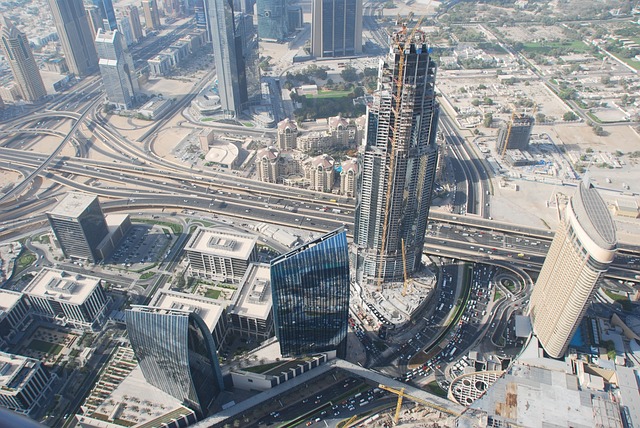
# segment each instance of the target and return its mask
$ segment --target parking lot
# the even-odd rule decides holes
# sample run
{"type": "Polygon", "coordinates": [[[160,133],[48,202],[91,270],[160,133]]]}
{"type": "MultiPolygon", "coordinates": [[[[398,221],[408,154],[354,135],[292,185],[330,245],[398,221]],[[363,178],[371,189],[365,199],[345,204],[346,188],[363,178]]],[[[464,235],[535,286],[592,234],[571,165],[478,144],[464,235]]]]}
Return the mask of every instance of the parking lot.
{"type": "Polygon", "coordinates": [[[155,225],[136,224],[132,227],[111,256],[108,263],[114,265],[120,265],[125,268],[139,269],[147,265],[155,263],[165,256],[173,240],[173,237],[170,231],[162,227],[155,225]]]}

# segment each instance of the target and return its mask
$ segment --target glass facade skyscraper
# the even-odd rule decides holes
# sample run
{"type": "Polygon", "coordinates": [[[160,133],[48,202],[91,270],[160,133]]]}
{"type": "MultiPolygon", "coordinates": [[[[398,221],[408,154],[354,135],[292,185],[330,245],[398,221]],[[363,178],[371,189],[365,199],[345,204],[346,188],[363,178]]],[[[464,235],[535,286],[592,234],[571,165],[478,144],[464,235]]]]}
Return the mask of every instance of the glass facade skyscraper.
{"type": "Polygon", "coordinates": [[[212,45],[216,70],[218,94],[224,114],[231,117],[236,117],[242,112],[243,106],[248,100],[246,76],[242,48],[242,39],[236,28],[233,4],[233,0],[205,0],[204,2],[212,45]]]}
{"type": "Polygon", "coordinates": [[[337,356],[343,358],[346,353],[350,284],[348,244],[345,230],[336,230],[271,260],[271,278],[274,318],[277,336],[283,356],[302,356],[320,352],[336,350],[337,356]]]}
{"type": "Polygon", "coordinates": [[[267,40],[281,41],[285,38],[288,27],[287,22],[287,6],[285,0],[257,0],[256,3],[258,27],[258,35],[260,39],[267,40]]]}
{"type": "Polygon", "coordinates": [[[99,65],[103,83],[108,101],[123,109],[130,109],[135,105],[137,96],[139,91],[139,87],[135,71],[133,60],[122,35],[120,30],[108,31],[99,28],[95,42],[99,57],[99,65]]]}
{"type": "Polygon", "coordinates": [[[362,0],[312,0],[312,29],[311,52],[315,57],[336,57],[357,55],[362,53],[362,36],[363,4],[362,0]]]}
{"type": "Polygon", "coordinates": [[[199,418],[205,417],[212,402],[223,389],[222,377],[217,357],[213,338],[202,318],[195,313],[179,310],[174,310],[143,306],[135,306],[126,312],[127,330],[131,344],[147,382],[176,398],[195,411],[199,418]]]}

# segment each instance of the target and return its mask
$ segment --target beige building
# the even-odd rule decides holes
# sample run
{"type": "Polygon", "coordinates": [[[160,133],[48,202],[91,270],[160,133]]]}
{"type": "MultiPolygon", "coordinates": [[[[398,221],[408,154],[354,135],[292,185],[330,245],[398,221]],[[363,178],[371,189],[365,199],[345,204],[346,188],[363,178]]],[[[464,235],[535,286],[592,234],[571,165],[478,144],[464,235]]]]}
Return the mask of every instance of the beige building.
{"type": "Polygon", "coordinates": [[[189,275],[194,277],[220,281],[220,280],[239,281],[245,274],[250,263],[257,261],[256,236],[217,229],[198,227],[186,244],[185,249],[189,262],[189,275]]]}
{"type": "Polygon", "coordinates": [[[282,166],[283,160],[278,149],[272,146],[258,150],[256,157],[256,168],[258,172],[258,179],[263,182],[277,183],[282,175],[282,166]]]}
{"type": "Polygon", "coordinates": [[[278,123],[277,130],[277,145],[280,150],[288,150],[297,148],[297,137],[298,131],[296,123],[290,119],[285,119],[278,123]]]}
{"type": "Polygon", "coordinates": [[[333,140],[333,145],[344,147],[354,145],[357,137],[357,125],[349,123],[349,121],[339,115],[339,116],[328,118],[329,132],[333,140]]]}
{"type": "Polygon", "coordinates": [[[332,136],[324,132],[313,131],[302,135],[297,138],[297,146],[299,150],[306,152],[320,150],[325,150],[333,145],[333,140],[332,136]]]}
{"type": "Polygon", "coordinates": [[[576,193],[568,202],[560,225],[553,240],[533,291],[529,310],[534,332],[545,350],[552,358],[559,358],[563,356],[573,335],[579,325],[603,273],[607,271],[616,253],[616,233],[615,226],[606,205],[595,188],[586,181],[580,183],[576,193]]]}
{"type": "Polygon", "coordinates": [[[333,185],[335,176],[334,167],[335,162],[333,158],[326,154],[324,154],[310,159],[305,165],[305,177],[309,183],[309,188],[312,190],[324,192],[331,192],[333,185]]]}
{"type": "Polygon", "coordinates": [[[359,166],[357,160],[352,158],[345,161],[341,164],[340,181],[340,193],[345,196],[351,197],[355,196],[358,171],[359,166]]]}

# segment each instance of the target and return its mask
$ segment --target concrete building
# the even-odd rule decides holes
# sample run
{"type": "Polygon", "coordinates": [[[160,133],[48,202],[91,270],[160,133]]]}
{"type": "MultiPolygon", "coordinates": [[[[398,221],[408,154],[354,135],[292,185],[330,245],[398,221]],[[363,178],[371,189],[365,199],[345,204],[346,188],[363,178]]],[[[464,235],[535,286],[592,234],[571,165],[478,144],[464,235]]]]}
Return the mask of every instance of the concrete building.
{"type": "Polygon", "coordinates": [[[360,155],[361,168],[359,172],[354,231],[354,242],[356,249],[356,280],[363,285],[381,284],[387,281],[402,281],[404,277],[402,242],[405,247],[406,271],[409,276],[420,268],[427,222],[431,201],[438,156],[438,148],[436,143],[439,108],[435,93],[436,65],[430,56],[426,35],[419,30],[408,35],[402,32],[396,33],[393,37],[389,53],[380,63],[378,87],[373,103],[367,108],[367,126],[364,148],[360,155]],[[404,76],[397,76],[401,68],[404,76]]]}
{"type": "Polygon", "coordinates": [[[319,151],[325,150],[333,146],[334,140],[332,136],[324,132],[313,131],[300,135],[297,139],[297,145],[298,149],[305,152],[315,151],[319,151]]]}
{"type": "Polygon", "coordinates": [[[29,310],[24,294],[10,290],[0,289],[0,348],[2,348],[12,341],[16,334],[25,329],[29,322],[28,312],[29,310]]]}
{"type": "Polygon", "coordinates": [[[326,154],[325,154],[312,158],[305,163],[305,177],[309,182],[309,189],[322,192],[331,192],[335,178],[335,171],[334,167],[335,161],[332,157],[326,154]]]}
{"type": "Polygon", "coordinates": [[[362,0],[313,0],[312,7],[311,54],[316,57],[340,57],[357,55],[362,53],[362,35],[363,5],[362,0]]]}
{"type": "Polygon", "coordinates": [[[102,16],[100,10],[98,6],[94,4],[85,4],[85,8],[86,14],[88,21],[91,34],[93,35],[97,34],[98,30],[102,27],[102,16]]]}
{"type": "Polygon", "coordinates": [[[270,277],[270,268],[268,264],[258,263],[252,263],[247,270],[242,282],[237,299],[229,309],[230,321],[235,334],[254,339],[259,343],[273,336],[274,332],[272,313],[271,284],[270,277]]]}
{"type": "Polygon", "coordinates": [[[237,282],[244,276],[250,263],[257,262],[257,252],[256,248],[257,236],[217,229],[198,227],[184,248],[189,261],[189,276],[214,280],[225,280],[237,282]]]}
{"type": "Polygon", "coordinates": [[[204,5],[206,12],[208,25],[210,26],[209,34],[211,38],[213,48],[215,67],[217,75],[217,86],[223,115],[230,117],[238,117],[248,105],[249,97],[247,75],[243,52],[243,46],[242,33],[238,30],[234,15],[234,9],[232,0],[205,0],[204,5]]]}
{"type": "Polygon", "coordinates": [[[94,44],[94,34],[92,34],[82,0],[49,0],[49,4],[51,9],[54,23],[56,27],[67,63],[70,72],[78,76],[83,76],[91,74],[97,70],[98,64],[98,58],[94,44]]]}
{"type": "Polygon", "coordinates": [[[496,145],[497,151],[501,157],[505,156],[507,150],[517,149],[520,150],[526,150],[528,147],[531,134],[534,123],[534,118],[530,116],[514,114],[511,120],[503,127],[499,131],[496,145]]]}
{"type": "Polygon", "coordinates": [[[357,178],[359,170],[359,165],[357,159],[348,159],[341,164],[340,179],[340,194],[349,197],[355,197],[356,195],[357,178]]]}
{"type": "Polygon", "coordinates": [[[126,311],[127,333],[143,374],[147,382],[181,401],[196,412],[199,418],[206,416],[213,401],[224,388],[214,342],[203,319],[194,311],[181,309],[166,309],[147,306],[135,306],[126,311]]]}
{"type": "Polygon", "coordinates": [[[288,32],[287,17],[287,11],[286,13],[287,3],[285,0],[256,0],[257,22],[258,35],[260,39],[264,40],[280,42],[284,40],[288,32]]]}
{"type": "Polygon", "coordinates": [[[282,175],[283,158],[280,156],[280,152],[272,146],[271,146],[258,150],[256,157],[256,168],[258,172],[258,177],[259,181],[273,183],[279,182],[282,175]]]}
{"type": "Polygon", "coordinates": [[[95,42],[99,57],[99,65],[107,100],[110,104],[114,105],[119,109],[129,110],[135,106],[139,90],[139,88],[132,57],[119,30],[107,31],[100,29],[96,36],[95,42]]]}
{"type": "Polygon", "coordinates": [[[40,361],[23,356],[0,352],[0,405],[16,412],[29,416],[36,416],[45,406],[49,405],[52,392],[51,386],[56,376],[48,373],[40,361]]]}
{"type": "Polygon", "coordinates": [[[147,31],[158,30],[161,28],[160,20],[160,16],[158,6],[155,0],[142,0],[142,6],[145,19],[145,23],[147,31]]]}
{"type": "Polygon", "coordinates": [[[608,269],[614,258],[617,246],[615,226],[606,205],[597,191],[586,179],[579,184],[577,191],[569,200],[560,223],[550,247],[531,296],[529,312],[534,332],[547,354],[553,358],[561,358],[581,321],[593,296],[597,290],[601,277],[608,269]]]}
{"type": "Polygon", "coordinates": [[[277,145],[280,150],[288,150],[297,148],[297,139],[298,131],[296,123],[290,119],[287,118],[278,123],[277,128],[277,145]]]}
{"type": "Polygon", "coordinates": [[[102,324],[106,317],[108,299],[102,286],[100,278],[73,273],[69,273],[59,269],[43,268],[30,282],[23,291],[28,297],[29,302],[35,315],[53,322],[84,329],[89,329],[102,324]]]}
{"type": "Polygon", "coordinates": [[[135,41],[131,27],[130,22],[126,17],[119,17],[117,20],[117,30],[121,33],[126,46],[128,47],[134,44],[135,41]]]}
{"type": "Polygon", "coordinates": [[[337,146],[344,147],[354,146],[356,141],[357,133],[357,129],[355,124],[350,124],[348,120],[340,116],[328,118],[329,131],[329,135],[331,135],[333,139],[333,144],[337,146]]]}
{"type": "Polygon", "coordinates": [[[171,58],[169,56],[162,54],[158,54],[147,61],[149,68],[150,75],[153,77],[157,77],[166,75],[173,69],[172,64],[171,58]]]}
{"type": "Polygon", "coordinates": [[[106,221],[99,204],[98,198],[93,195],[76,192],[70,192],[65,197],[53,210],[47,213],[48,220],[66,258],[86,260],[93,262],[99,261],[98,247],[100,243],[109,233],[106,221]]]}
{"type": "Polygon", "coordinates": [[[126,17],[129,21],[134,41],[134,43],[138,43],[142,40],[143,36],[142,26],[140,20],[140,16],[138,8],[135,6],[129,5],[124,8],[122,12],[124,17],[126,17]]]}
{"type": "Polygon", "coordinates": [[[46,90],[37,65],[29,44],[26,35],[18,30],[6,16],[0,17],[0,36],[2,40],[2,49],[4,56],[10,67],[21,96],[24,101],[31,102],[37,101],[46,96],[46,90]]]}
{"type": "Polygon", "coordinates": [[[286,357],[310,355],[328,351],[336,351],[338,357],[343,358],[346,351],[350,288],[348,247],[345,230],[335,230],[271,260],[271,282],[275,328],[282,355],[286,357]]]}

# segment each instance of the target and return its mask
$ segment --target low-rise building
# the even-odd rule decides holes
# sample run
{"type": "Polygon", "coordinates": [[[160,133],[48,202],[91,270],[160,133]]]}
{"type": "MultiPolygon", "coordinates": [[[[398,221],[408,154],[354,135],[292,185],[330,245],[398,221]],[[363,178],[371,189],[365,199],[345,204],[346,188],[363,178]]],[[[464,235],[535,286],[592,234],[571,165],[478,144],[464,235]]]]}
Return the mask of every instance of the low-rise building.
{"type": "Polygon", "coordinates": [[[235,302],[229,309],[229,313],[232,327],[234,332],[244,337],[255,338],[257,342],[261,342],[274,335],[272,313],[272,305],[270,279],[270,268],[268,264],[258,263],[251,264],[242,281],[238,296],[235,302]]]}
{"type": "Polygon", "coordinates": [[[29,309],[23,293],[2,289],[0,289],[0,348],[9,343],[18,332],[24,330],[29,321],[28,313],[29,309]]]}
{"type": "Polygon", "coordinates": [[[52,391],[51,385],[57,376],[48,373],[40,361],[28,357],[0,352],[0,405],[19,413],[31,416],[37,415],[40,410],[50,402],[49,397],[52,391]]]}
{"type": "Polygon", "coordinates": [[[250,263],[257,261],[256,236],[226,230],[198,227],[184,248],[189,261],[189,276],[219,281],[226,280],[237,283],[244,276],[250,263]]]}
{"type": "Polygon", "coordinates": [[[25,288],[24,292],[28,297],[29,302],[35,315],[53,322],[78,328],[88,329],[101,324],[105,318],[109,300],[101,284],[101,279],[76,273],[69,273],[59,269],[43,268],[31,281],[25,288]]]}

